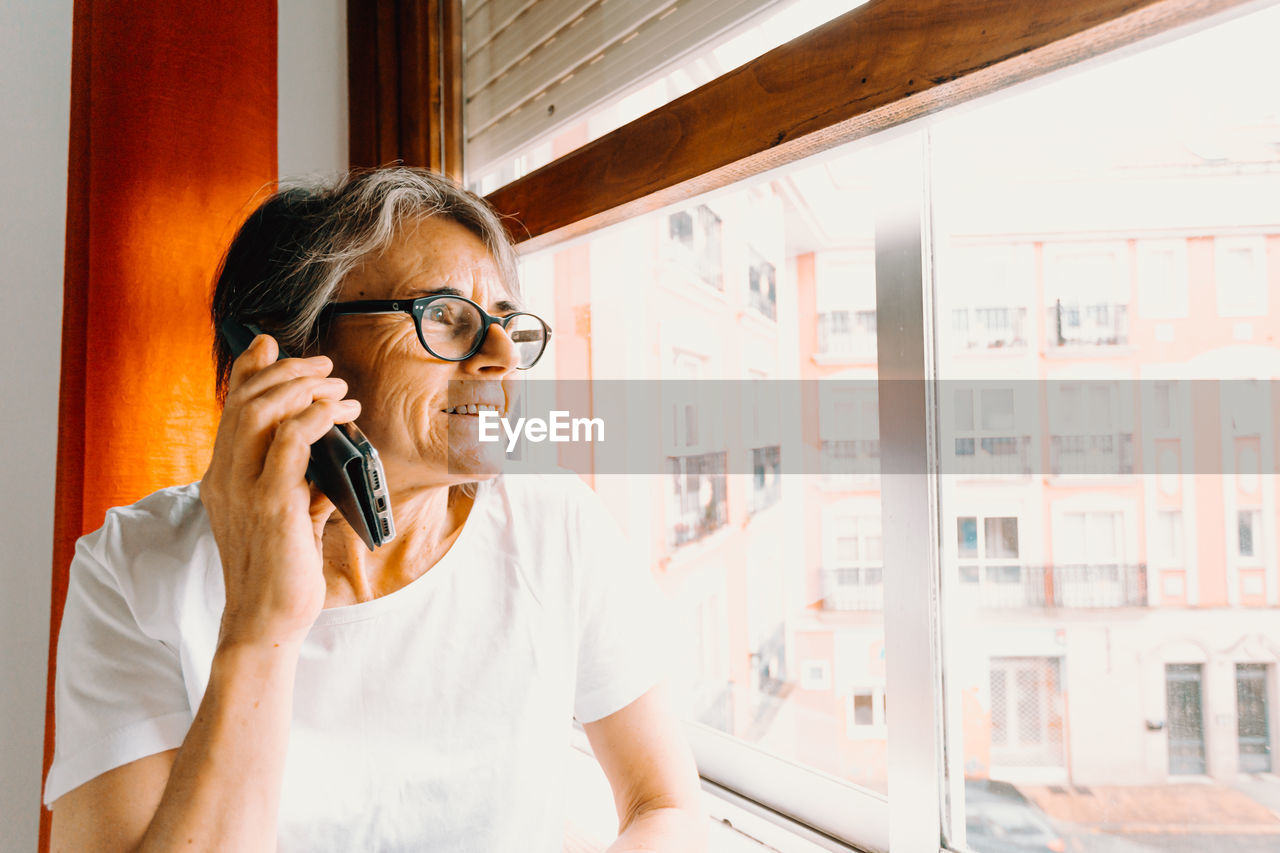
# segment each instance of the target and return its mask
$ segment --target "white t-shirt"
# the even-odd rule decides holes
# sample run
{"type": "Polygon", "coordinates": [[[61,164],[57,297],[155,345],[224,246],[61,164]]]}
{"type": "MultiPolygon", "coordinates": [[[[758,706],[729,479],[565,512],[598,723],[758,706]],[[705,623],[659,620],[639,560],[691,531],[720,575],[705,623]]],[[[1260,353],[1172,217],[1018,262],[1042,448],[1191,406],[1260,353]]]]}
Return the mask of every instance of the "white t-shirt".
{"type": "MultiPolygon", "coordinates": [[[[504,477],[481,484],[465,526],[443,560],[402,589],[372,601],[323,610],[304,643],[298,667],[279,823],[280,851],[561,851],[564,781],[572,716],[589,723],[627,706],[667,674],[668,611],[649,570],[634,559],[606,508],[576,476],[504,477]]],[[[56,752],[43,797],[47,803],[113,767],[181,745],[207,686],[225,595],[219,555],[195,484],[162,490],[134,505],[109,511],[102,528],[77,542],[58,648],[56,688],[56,752]]]]}

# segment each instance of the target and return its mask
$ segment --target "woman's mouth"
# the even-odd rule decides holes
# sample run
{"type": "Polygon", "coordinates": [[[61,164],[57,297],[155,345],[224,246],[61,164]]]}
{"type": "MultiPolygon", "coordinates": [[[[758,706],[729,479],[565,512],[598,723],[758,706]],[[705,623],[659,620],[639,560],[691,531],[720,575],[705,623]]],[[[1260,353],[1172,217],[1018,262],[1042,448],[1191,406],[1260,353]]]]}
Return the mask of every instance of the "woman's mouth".
{"type": "Polygon", "coordinates": [[[495,413],[499,413],[499,408],[491,404],[479,404],[473,403],[469,404],[459,405],[447,408],[441,411],[447,414],[470,416],[477,416],[480,411],[490,411],[495,413]]]}

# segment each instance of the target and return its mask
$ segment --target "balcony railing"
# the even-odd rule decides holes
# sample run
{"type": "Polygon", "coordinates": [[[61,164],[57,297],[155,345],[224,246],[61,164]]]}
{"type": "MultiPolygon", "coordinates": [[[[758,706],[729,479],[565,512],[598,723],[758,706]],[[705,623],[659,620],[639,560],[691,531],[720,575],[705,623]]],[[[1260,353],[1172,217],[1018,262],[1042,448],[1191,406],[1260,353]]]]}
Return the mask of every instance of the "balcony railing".
{"type": "Polygon", "coordinates": [[[841,611],[883,611],[883,568],[874,566],[825,569],[821,571],[823,595],[823,609],[841,611]]]}
{"type": "Polygon", "coordinates": [[[821,447],[821,468],[824,486],[836,486],[845,485],[855,480],[878,476],[880,472],[880,443],[878,439],[856,439],[848,440],[823,441],[821,447]]]}
{"type": "MultiPolygon", "coordinates": [[[[963,601],[978,607],[992,609],[1054,608],[1073,609],[1098,609],[1148,606],[1146,564],[1111,564],[1104,565],[1012,566],[1003,565],[979,567],[976,580],[959,584],[957,596],[963,601]]],[[[821,570],[823,609],[841,611],[877,611],[883,609],[883,569],[879,567],[852,567],[821,570]]]]}
{"type": "Polygon", "coordinates": [[[1050,440],[1050,471],[1053,476],[1070,475],[1129,475],[1134,473],[1133,433],[1104,433],[1083,435],[1051,435],[1050,440]]]}
{"type": "Polygon", "coordinates": [[[942,473],[960,475],[998,475],[1029,476],[1032,469],[1031,436],[958,436],[954,438],[952,458],[943,460],[942,473]]]}
{"type": "Polygon", "coordinates": [[[1007,349],[1027,346],[1027,309],[1023,307],[1012,307],[987,308],[957,309],[956,323],[958,327],[955,332],[958,345],[965,349],[1007,349]],[[959,324],[963,317],[963,326],[959,324]]]}
{"type": "Polygon", "coordinates": [[[1082,304],[1058,301],[1048,309],[1046,336],[1051,347],[1076,346],[1105,346],[1126,345],[1129,339],[1128,305],[1109,303],[1082,304]]]}
{"type": "Polygon", "coordinates": [[[877,353],[876,311],[836,311],[818,314],[818,354],[826,356],[836,356],[874,358],[877,353]]]}
{"type": "Polygon", "coordinates": [[[971,580],[967,582],[963,580],[967,573],[962,568],[962,581],[959,587],[961,598],[980,608],[1067,608],[1078,609],[1144,607],[1148,605],[1146,564],[1106,564],[1099,565],[1014,566],[1000,565],[969,568],[971,580]]]}

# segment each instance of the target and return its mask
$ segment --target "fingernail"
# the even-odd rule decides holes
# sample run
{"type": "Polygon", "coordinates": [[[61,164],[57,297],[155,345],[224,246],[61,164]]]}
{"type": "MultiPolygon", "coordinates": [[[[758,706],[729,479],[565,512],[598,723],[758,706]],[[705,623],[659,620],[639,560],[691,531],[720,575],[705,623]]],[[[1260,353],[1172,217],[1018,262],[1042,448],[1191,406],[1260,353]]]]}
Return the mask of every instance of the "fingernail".
{"type": "Polygon", "coordinates": [[[362,407],[358,400],[350,399],[341,401],[345,408],[353,411],[357,411],[362,407]]]}

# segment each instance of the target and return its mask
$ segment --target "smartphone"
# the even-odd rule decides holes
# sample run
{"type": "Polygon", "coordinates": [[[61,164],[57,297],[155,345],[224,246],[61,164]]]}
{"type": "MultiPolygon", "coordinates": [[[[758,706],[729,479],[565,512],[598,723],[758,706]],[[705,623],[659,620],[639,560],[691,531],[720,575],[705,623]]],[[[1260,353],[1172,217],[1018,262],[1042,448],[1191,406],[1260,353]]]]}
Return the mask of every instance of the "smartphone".
{"type": "MultiPolygon", "coordinates": [[[[354,423],[337,424],[311,447],[310,461],[306,473],[307,479],[326,495],[371,551],[394,539],[395,529],[385,475],[376,450],[354,423]]],[[[262,330],[253,324],[244,324],[234,319],[228,319],[219,324],[219,330],[235,357],[239,356],[262,330]]],[[[292,357],[280,347],[278,360],[292,357]]]]}

